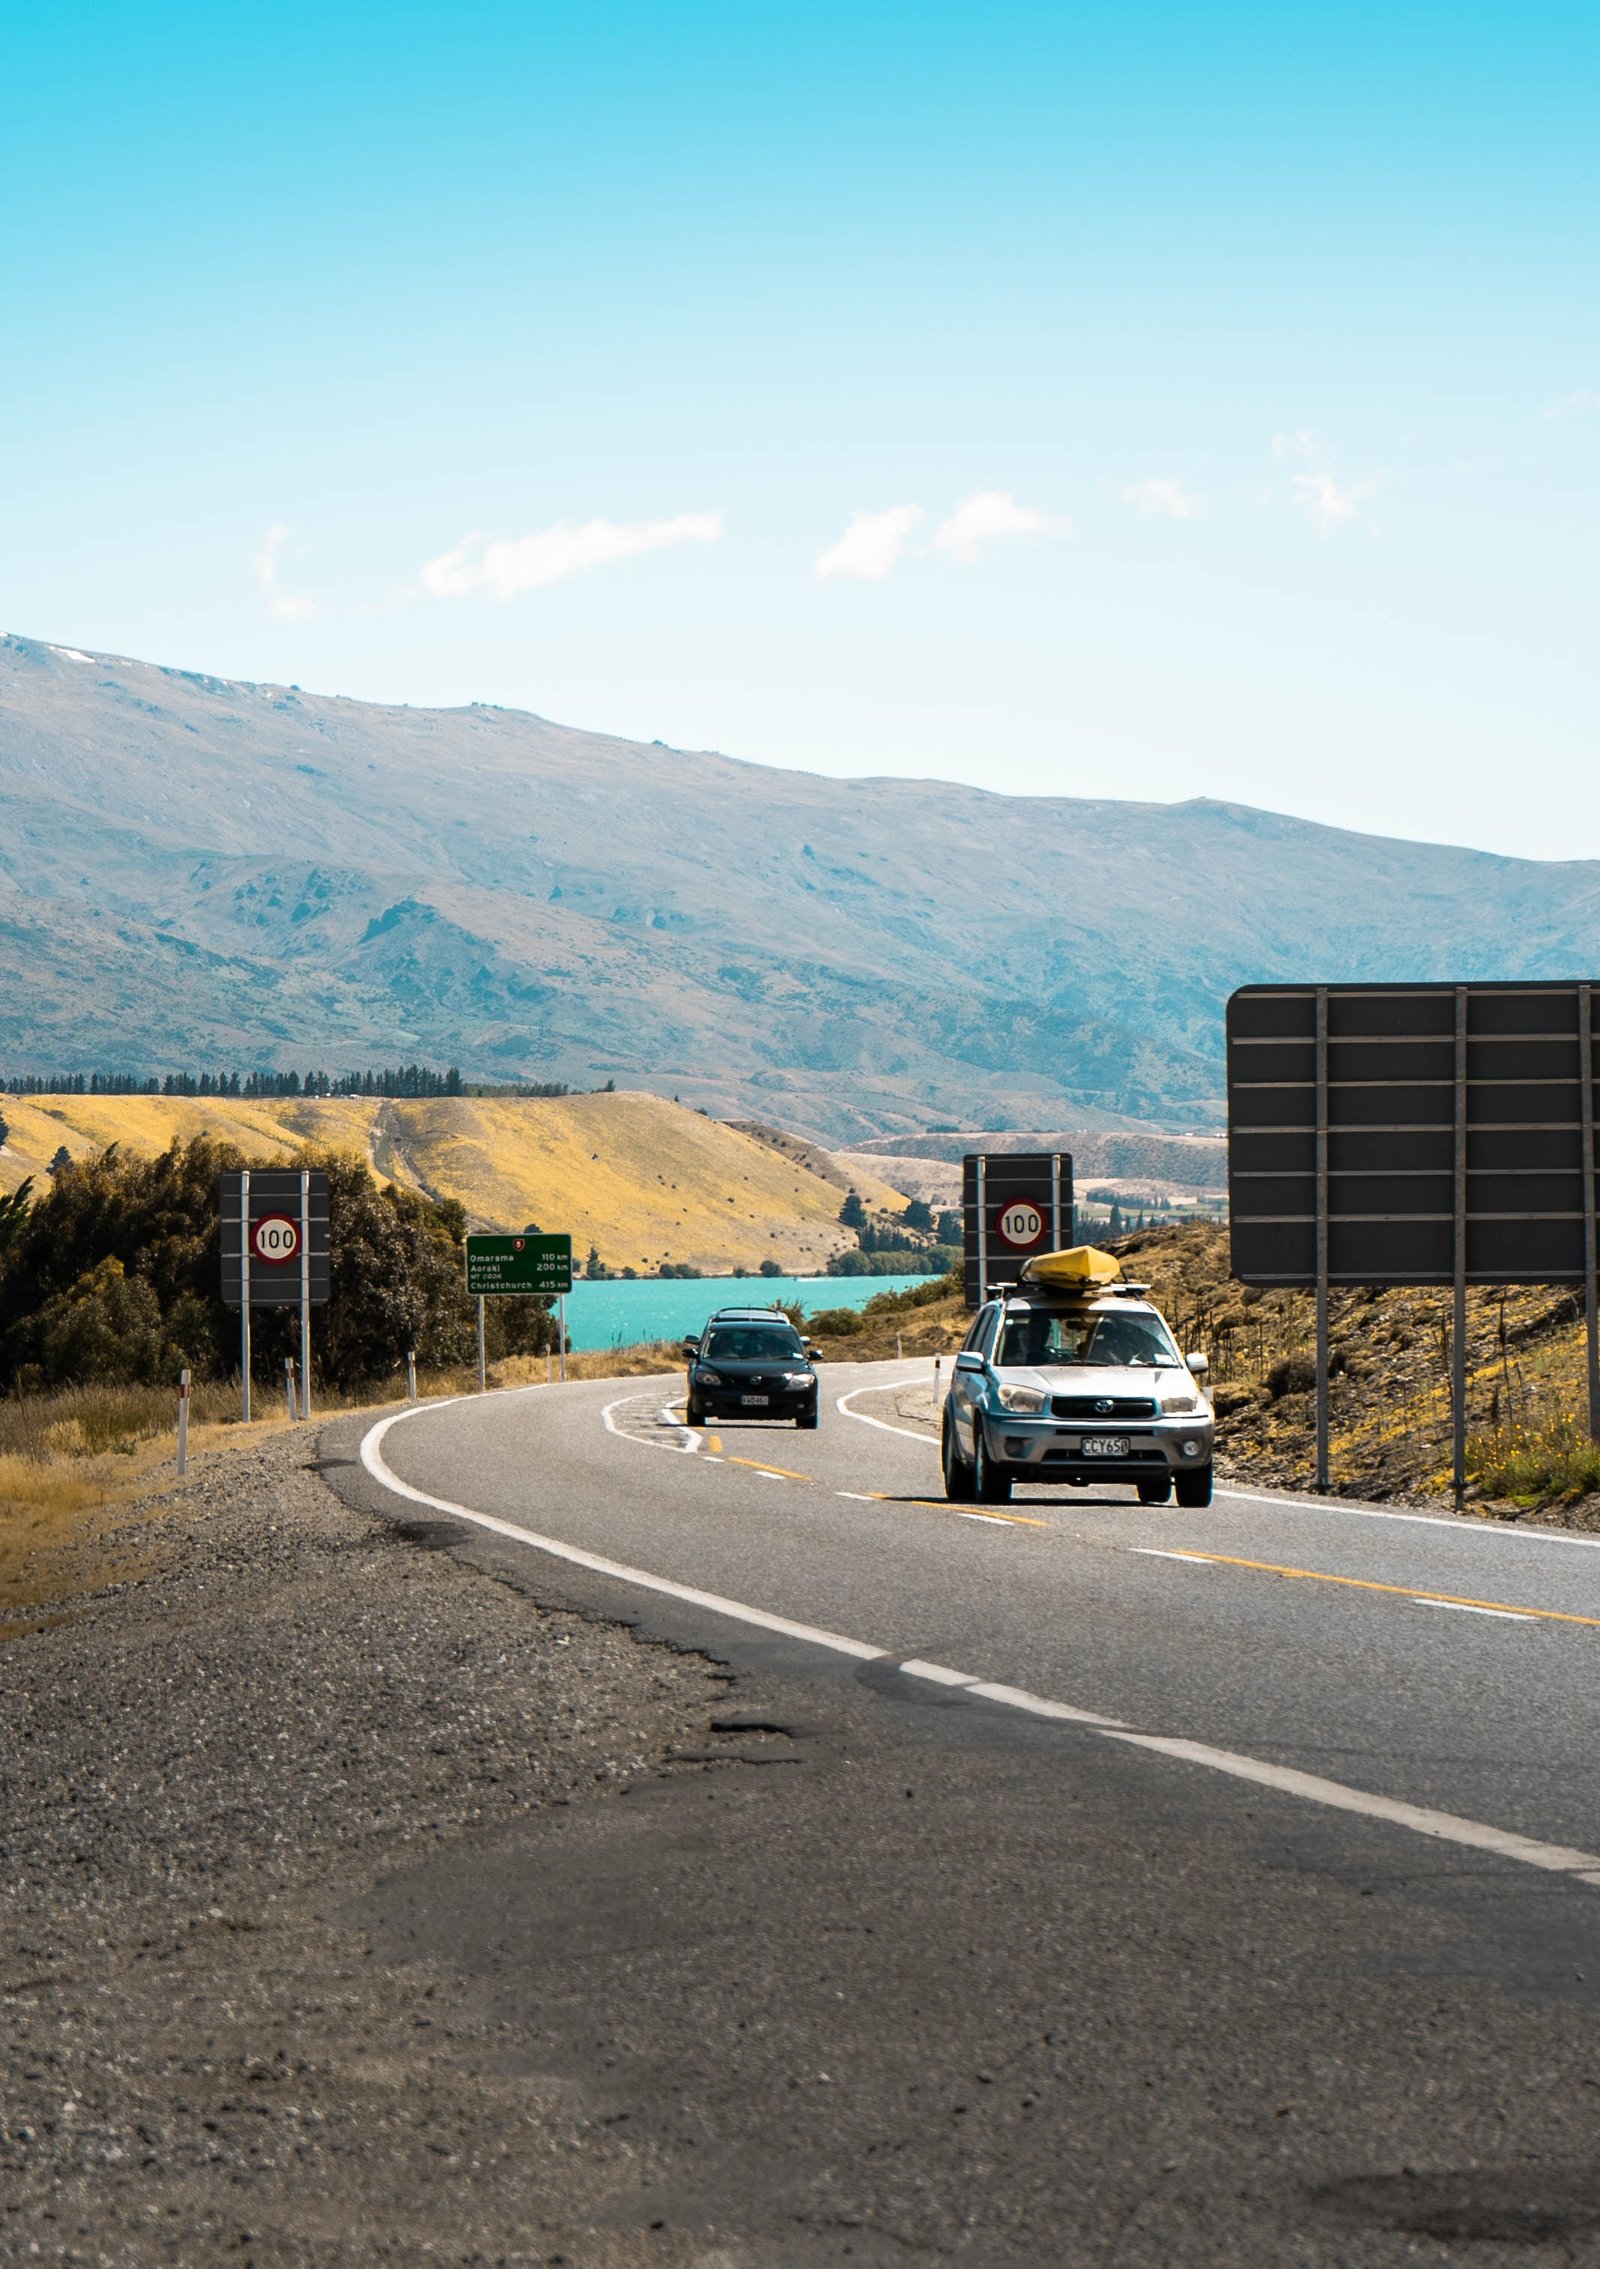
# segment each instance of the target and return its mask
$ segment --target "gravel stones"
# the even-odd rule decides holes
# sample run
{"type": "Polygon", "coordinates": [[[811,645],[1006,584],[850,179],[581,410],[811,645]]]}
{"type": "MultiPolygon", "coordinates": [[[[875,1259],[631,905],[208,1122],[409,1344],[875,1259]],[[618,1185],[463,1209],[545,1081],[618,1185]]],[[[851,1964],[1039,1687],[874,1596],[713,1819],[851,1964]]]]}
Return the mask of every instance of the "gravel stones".
{"type": "Polygon", "coordinates": [[[561,2230],[636,2173],[621,2146],[553,2083],[495,2073],[497,2044],[436,1968],[384,1969],[347,1915],[384,1869],[485,1833],[529,1810],[613,1791],[683,1750],[702,1751],[726,1682],[711,1665],[570,1614],[555,1613],[409,1536],[340,1506],[316,1473],[312,1437],[297,1432],[219,1462],[187,1491],[140,1507],[139,1558],[152,1574],[80,1604],[70,1620],[0,1648],[0,2257],[77,2264],[539,2262],[562,2250],[561,2230]]]}

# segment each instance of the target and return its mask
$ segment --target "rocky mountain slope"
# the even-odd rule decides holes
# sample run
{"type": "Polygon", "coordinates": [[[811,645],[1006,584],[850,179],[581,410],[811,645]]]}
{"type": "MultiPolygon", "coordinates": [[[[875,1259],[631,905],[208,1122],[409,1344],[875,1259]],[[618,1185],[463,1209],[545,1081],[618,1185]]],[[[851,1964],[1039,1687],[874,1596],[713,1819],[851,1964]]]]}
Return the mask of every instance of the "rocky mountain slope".
{"type": "Polygon", "coordinates": [[[780,1121],[838,1142],[955,1121],[1006,1126],[1214,1123],[1221,1089],[1221,1006],[1236,983],[1266,977],[1541,976],[1594,967],[1600,950],[1600,864],[1544,864],[1350,834],[1233,806],[1000,797],[952,784],[884,779],[842,781],[606,738],[481,705],[439,713],[311,695],[9,637],[0,641],[0,1073],[90,1066],[159,1071],[221,1061],[283,1068],[421,1057],[477,1075],[647,1086],[725,1115],[780,1121]]]}

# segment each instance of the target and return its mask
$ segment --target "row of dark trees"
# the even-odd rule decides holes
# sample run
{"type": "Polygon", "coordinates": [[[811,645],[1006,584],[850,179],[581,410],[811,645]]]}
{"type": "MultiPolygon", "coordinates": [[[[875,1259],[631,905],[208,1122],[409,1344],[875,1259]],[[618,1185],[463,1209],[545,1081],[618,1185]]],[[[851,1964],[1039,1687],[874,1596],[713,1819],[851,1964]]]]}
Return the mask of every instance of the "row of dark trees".
{"type": "MultiPolygon", "coordinates": [[[[158,1096],[277,1099],[300,1097],[364,1097],[415,1099],[466,1095],[520,1098],[562,1098],[574,1092],[568,1083],[554,1081],[496,1085],[465,1081],[457,1066],[441,1072],[418,1063],[394,1068],[339,1073],[254,1070],[244,1073],[234,1070],[169,1073],[161,1077],[100,1071],[17,1076],[0,1080],[0,1091],[17,1096],[158,1096]]],[[[615,1091],[612,1079],[601,1092],[615,1091]]]]}
{"type": "MultiPolygon", "coordinates": [[[[392,1375],[412,1348],[423,1366],[465,1365],[475,1359],[476,1305],[464,1291],[464,1209],[377,1181],[355,1156],[308,1152],[297,1160],[252,1161],[231,1145],[202,1136],[149,1160],[122,1156],[115,1147],[89,1161],[63,1163],[33,1203],[29,1184],[0,1203],[0,1392],[95,1381],[165,1383],[187,1366],[197,1378],[228,1378],[238,1370],[239,1321],[221,1300],[219,1176],[243,1165],[313,1164],[329,1173],[332,1299],[314,1315],[314,1372],[324,1385],[351,1389],[392,1375]]],[[[502,1297],[486,1303],[488,1356],[543,1352],[555,1343],[550,1301],[502,1297]]],[[[270,1380],[297,1346],[298,1318],[293,1309],[263,1309],[252,1313],[253,1371],[270,1380]]]]}

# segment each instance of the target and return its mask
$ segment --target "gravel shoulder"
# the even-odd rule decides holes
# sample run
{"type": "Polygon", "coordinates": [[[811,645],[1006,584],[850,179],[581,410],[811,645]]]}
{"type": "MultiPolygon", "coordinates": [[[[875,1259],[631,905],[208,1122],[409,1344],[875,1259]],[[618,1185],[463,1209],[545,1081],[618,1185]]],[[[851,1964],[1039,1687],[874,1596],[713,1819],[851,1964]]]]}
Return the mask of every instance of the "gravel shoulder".
{"type": "MultiPolygon", "coordinates": [[[[439,1555],[426,1525],[397,1529],[349,1510],[324,1486],[309,1436],[285,1435],[221,1461],[182,1495],[131,1506],[141,1578],[76,1603],[67,1619],[0,1646],[0,2259],[73,2263],[547,2261],[639,2178],[633,2154],[559,2088],[497,2077],[493,2021],[472,2017],[437,1962],[382,1963],[353,1908],[383,1877],[543,1810],[605,1800],[641,1776],[717,1770],[711,1717],[727,1683],[714,1665],[573,1614],[547,1611],[508,1585],[439,1555]]],[[[631,2241],[619,2236],[604,2258],[632,2260],[631,2241]]]]}

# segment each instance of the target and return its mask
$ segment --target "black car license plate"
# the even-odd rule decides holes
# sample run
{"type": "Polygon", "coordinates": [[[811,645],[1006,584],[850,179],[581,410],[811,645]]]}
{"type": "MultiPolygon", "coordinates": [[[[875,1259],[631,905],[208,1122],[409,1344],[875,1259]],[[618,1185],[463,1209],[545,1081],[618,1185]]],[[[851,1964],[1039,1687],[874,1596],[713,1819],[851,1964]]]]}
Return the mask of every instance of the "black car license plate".
{"type": "Polygon", "coordinates": [[[770,1396],[763,1394],[744,1394],[740,1396],[741,1405],[745,1407],[768,1407],[770,1403],[770,1396]]]}
{"type": "Polygon", "coordinates": [[[1117,1435],[1091,1435],[1084,1438],[1081,1451],[1086,1457],[1113,1458],[1127,1457],[1130,1448],[1129,1437],[1117,1435]]]}

